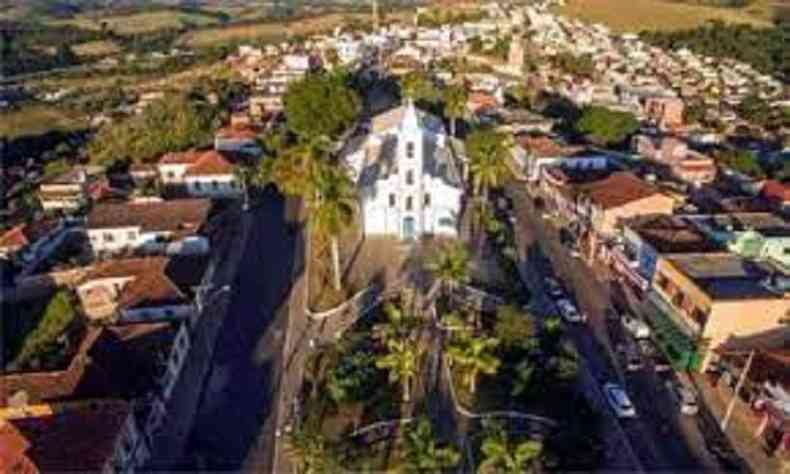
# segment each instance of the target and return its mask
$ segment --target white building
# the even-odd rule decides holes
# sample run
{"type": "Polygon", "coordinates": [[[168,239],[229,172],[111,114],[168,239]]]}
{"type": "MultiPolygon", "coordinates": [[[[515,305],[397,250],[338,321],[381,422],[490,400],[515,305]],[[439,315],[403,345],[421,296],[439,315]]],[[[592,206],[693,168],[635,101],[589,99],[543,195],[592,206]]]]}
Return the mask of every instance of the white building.
{"type": "Polygon", "coordinates": [[[454,151],[450,145],[442,123],[437,117],[416,110],[411,100],[408,104],[373,117],[370,133],[350,145],[344,156],[352,169],[359,188],[365,234],[395,236],[402,239],[412,239],[427,235],[457,236],[463,186],[456,164],[454,151]]]}
{"type": "MultiPolygon", "coordinates": [[[[240,197],[242,193],[242,185],[236,181],[233,165],[215,150],[201,151],[190,150],[185,152],[169,153],[163,156],[158,163],[161,183],[170,188],[178,188],[191,197],[224,198],[233,198],[240,197]]],[[[222,144],[227,144],[223,140],[222,144]]]]}

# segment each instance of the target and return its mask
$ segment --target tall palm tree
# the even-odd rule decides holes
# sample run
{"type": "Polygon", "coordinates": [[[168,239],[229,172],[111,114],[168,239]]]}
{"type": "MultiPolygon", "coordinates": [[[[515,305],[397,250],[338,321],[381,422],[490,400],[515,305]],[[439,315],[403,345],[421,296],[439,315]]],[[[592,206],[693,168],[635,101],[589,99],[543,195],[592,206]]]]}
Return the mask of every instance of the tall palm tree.
{"type": "Polygon", "coordinates": [[[339,245],[339,234],[346,228],[352,224],[356,208],[356,191],[352,181],[342,168],[327,165],[318,168],[315,177],[315,197],[308,200],[313,227],[315,231],[329,238],[333,271],[333,280],[335,289],[339,291],[341,287],[341,275],[339,245]]]}
{"type": "Polygon", "coordinates": [[[386,303],[383,309],[387,317],[387,322],[375,324],[373,330],[373,334],[385,344],[392,340],[409,340],[413,338],[416,330],[420,323],[419,319],[413,315],[408,313],[391,303],[386,303]]]}
{"type": "Polygon", "coordinates": [[[488,433],[482,444],[481,449],[484,458],[479,468],[478,473],[515,474],[522,474],[528,470],[541,456],[543,448],[542,442],[531,440],[518,441],[510,439],[504,428],[500,424],[489,428],[488,433]]]}
{"type": "Polygon", "coordinates": [[[404,457],[406,472],[425,473],[442,473],[456,466],[460,460],[460,453],[451,446],[441,447],[438,444],[430,422],[427,418],[421,418],[416,425],[409,428],[406,433],[404,446],[405,450],[404,457]]]}
{"type": "Polygon", "coordinates": [[[501,362],[494,352],[499,343],[498,339],[489,337],[466,335],[462,335],[451,340],[446,353],[451,363],[459,367],[464,381],[470,393],[475,394],[477,385],[477,378],[480,373],[491,375],[495,374],[499,368],[501,362]]]}
{"type": "Polygon", "coordinates": [[[451,137],[456,135],[456,119],[465,117],[468,97],[467,91],[463,85],[450,85],[443,91],[444,107],[444,113],[450,120],[451,137]]]}
{"type": "Polygon", "coordinates": [[[301,474],[330,474],[338,471],[340,467],[337,461],[337,456],[328,439],[314,427],[303,426],[289,434],[286,446],[286,453],[295,464],[297,472],[301,474]]]}
{"type": "Polygon", "coordinates": [[[399,340],[390,340],[387,344],[388,352],[381,357],[376,363],[376,366],[381,369],[387,369],[389,373],[390,382],[399,382],[402,387],[402,401],[407,404],[410,400],[410,392],[412,380],[417,376],[418,355],[416,347],[411,341],[401,339],[399,340]]]}
{"type": "Polygon", "coordinates": [[[461,242],[454,242],[442,247],[432,255],[426,265],[427,269],[448,289],[452,289],[456,284],[469,282],[470,277],[470,272],[469,265],[470,257],[469,252],[465,245],[461,242]]]}
{"type": "Polygon", "coordinates": [[[510,153],[508,137],[501,133],[486,129],[480,129],[470,134],[466,139],[465,143],[466,153],[468,157],[474,195],[481,196],[483,200],[487,200],[489,189],[498,187],[512,174],[507,162],[510,153]]]}

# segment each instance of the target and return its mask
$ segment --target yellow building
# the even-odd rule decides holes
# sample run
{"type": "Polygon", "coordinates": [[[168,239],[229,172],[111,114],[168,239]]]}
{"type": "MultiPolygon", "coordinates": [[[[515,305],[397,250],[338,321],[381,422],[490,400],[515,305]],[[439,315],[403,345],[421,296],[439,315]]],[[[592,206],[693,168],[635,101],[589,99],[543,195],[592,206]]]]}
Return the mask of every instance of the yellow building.
{"type": "Polygon", "coordinates": [[[717,347],[729,338],[749,336],[785,325],[790,315],[790,278],[768,264],[747,260],[735,255],[724,253],[692,253],[688,254],[668,254],[659,259],[653,281],[653,291],[649,297],[658,309],[653,321],[658,341],[676,363],[679,359],[686,368],[705,370],[714,354],[707,349],[717,347]]]}

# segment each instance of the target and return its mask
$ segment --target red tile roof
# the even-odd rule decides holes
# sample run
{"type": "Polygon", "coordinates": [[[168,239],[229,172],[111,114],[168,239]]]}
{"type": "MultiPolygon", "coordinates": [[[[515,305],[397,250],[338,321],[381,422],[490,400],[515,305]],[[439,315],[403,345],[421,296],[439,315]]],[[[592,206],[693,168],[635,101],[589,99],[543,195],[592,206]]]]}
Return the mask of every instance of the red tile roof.
{"type": "Polygon", "coordinates": [[[12,474],[33,474],[39,472],[25,454],[25,452],[30,446],[28,440],[10,423],[0,420],[0,472],[12,474]]]}
{"type": "Polygon", "coordinates": [[[164,155],[159,159],[158,164],[191,164],[196,162],[201,156],[203,152],[195,150],[189,150],[184,152],[174,152],[168,153],[164,155]]]}
{"type": "Polygon", "coordinates": [[[229,175],[233,173],[233,165],[225,159],[222,155],[212,149],[211,151],[204,152],[196,162],[189,166],[185,174],[187,176],[229,175]]]}
{"type": "Polygon", "coordinates": [[[580,186],[584,193],[595,203],[604,209],[609,209],[619,207],[640,200],[647,198],[660,193],[656,188],[643,181],[631,173],[625,172],[617,172],[604,179],[580,186]]]}
{"type": "Polygon", "coordinates": [[[178,200],[125,203],[101,203],[94,206],[87,218],[87,229],[93,229],[127,227],[140,227],[145,231],[196,232],[207,219],[211,206],[211,201],[207,199],[178,199],[178,200]]]}
{"type": "Polygon", "coordinates": [[[119,307],[127,309],[153,307],[186,303],[186,298],[179,288],[167,275],[165,271],[168,264],[168,257],[148,257],[144,258],[116,259],[99,263],[92,268],[85,277],[85,282],[105,278],[123,278],[132,277],[131,281],[122,288],[117,303],[119,307]]]}
{"type": "Polygon", "coordinates": [[[22,223],[8,230],[0,236],[0,248],[17,248],[26,246],[49,234],[58,224],[56,220],[49,219],[35,222],[28,224],[22,223]]]}
{"type": "Polygon", "coordinates": [[[117,438],[131,410],[130,403],[120,400],[105,400],[92,403],[65,407],[51,415],[9,420],[10,422],[30,445],[26,452],[27,456],[41,472],[65,472],[70,471],[93,472],[101,472],[105,464],[114,454],[117,438]]]}
{"type": "Polygon", "coordinates": [[[259,134],[254,128],[247,126],[236,125],[238,126],[231,126],[225,127],[217,131],[215,135],[218,138],[228,140],[228,139],[245,140],[254,140],[259,134]]]}
{"type": "Polygon", "coordinates": [[[541,157],[557,157],[570,156],[583,150],[583,147],[573,146],[565,146],[560,144],[548,137],[544,136],[537,136],[521,135],[516,138],[517,143],[527,152],[532,156],[541,157]]]}

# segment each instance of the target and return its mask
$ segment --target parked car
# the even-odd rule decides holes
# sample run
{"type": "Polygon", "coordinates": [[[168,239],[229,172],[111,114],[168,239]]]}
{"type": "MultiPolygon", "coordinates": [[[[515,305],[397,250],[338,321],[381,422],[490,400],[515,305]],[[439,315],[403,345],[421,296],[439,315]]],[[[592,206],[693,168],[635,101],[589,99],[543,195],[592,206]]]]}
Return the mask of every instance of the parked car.
{"type": "Polygon", "coordinates": [[[637,339],[645,339],[649,338],[651,333],[650,328],[647,324],[640,320],[626,313],[621,316],[621,322],[624,327],[637,339]]]}
{"type": "Polygon", "coordinates": [[[556,299],[560,299],[565,298],[566,293],[564,289],[557,279],[552,277],[546,277],[545,281],[547,292],[552,298],[556,299]]]}
{"type": "Polygon", "coordinates": [[[610,382],[605,384],[603,387],[605,397],[608,403],[618,418],[635,418],[637,415],[636,410],[624,389],[617,383],[610,382]]]}
{"type": "Polygon", "coordinates": [[[556,304],[562,317],[566,322],[573,323],[582,323],[586,321],[586,315],[578,310],[574,303],[571,300],[563,298],[556,301],[556,304]]]}
{"type": "Polygon", "coordinates": [[[692,416],[697,414],[699,410],[696,395],[692,389],[679,382],[671,380],[666,380],[665,385],[671,396],[678,405],[682,414],[692,416]]]}
{"type": "Polygon", "coordinates": [[[643,369],[643,361],[639,350],[637,346],[630,341],[627,341],[624,345],[625,351],[624,349],[625,366],[627,371],[637,371],[643,369]]]}
{"type": "Polygon", "coordinates": [[[669,361],[663,353],[657,352],[652,358],[653,365],[655,372],[668,372],[672,370],[672,367],[669,361]]]}

